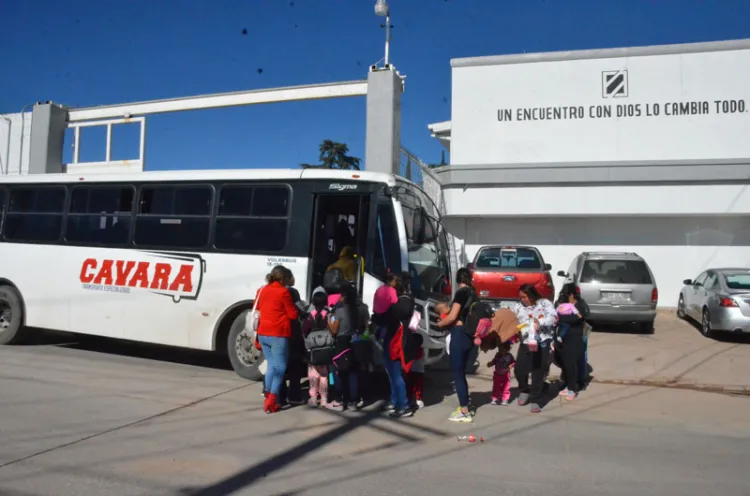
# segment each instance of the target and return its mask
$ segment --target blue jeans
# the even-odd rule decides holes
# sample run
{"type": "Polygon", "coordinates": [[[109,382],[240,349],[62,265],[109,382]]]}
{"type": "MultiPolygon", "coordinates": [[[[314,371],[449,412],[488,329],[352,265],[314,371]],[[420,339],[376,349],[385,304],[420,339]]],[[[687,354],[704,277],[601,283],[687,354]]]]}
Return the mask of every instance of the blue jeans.
{"type": "Polygon", "coordinates": [[[258,335],[258,339],[261,345],[267,364],[267,371],[264,378],[265,390],[271,394],[279,395],[285,375],[288,361],[288,339],[283,337],[258,335]]]}
{"type": "Polygon", "coordinates": [[[358,370],[352,369],[346,372],[337,374],[334,385],[339,395],[340,401],[343,403],[356,403],[359,399],[359,383],[358,370]]]}
{"type": "Polygon", "coordinates": [[[384,350],[383,364],[389,379],[390,389],[390,402],[398,409],[403,409],[409,407],[406,391],[406,387],[402,372],[402,365],[400,360],[391,360],[388,354],[388,348],[384,350]]]}
{"type": "Polygon", "coordinates": [[[464,326],[456,326],[451,330],[450,353],[450,366],[454,384],[459,403],[462,408],[468,407],[469,403],[469,396],[468,385],[466,377],[466,371],[470,355],[474,345],[473,340],[465,331],[464,326]]]}

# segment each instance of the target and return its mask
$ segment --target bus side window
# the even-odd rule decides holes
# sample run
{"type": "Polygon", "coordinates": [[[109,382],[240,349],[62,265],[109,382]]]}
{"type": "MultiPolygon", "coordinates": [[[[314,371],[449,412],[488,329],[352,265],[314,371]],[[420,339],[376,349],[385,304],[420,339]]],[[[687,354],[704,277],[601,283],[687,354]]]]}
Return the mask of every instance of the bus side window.
{"type": "Polygon", "coordinates": [[[131,186],[106,185],[108,186],[74,187],[71,192],[71,197],[66,225],[65,240],[70,243],[110,245],[114,246],[128,244],[130,237],[131,221],[135,189],[131,186]]]}
{"type": "Polygon", "coordinates": [[[137,211],[134,241],[137,246],[147,246],[192,249],[207,247],[209,239],[213,193],[213,187],[206,185],[193,185],[189,186],[143,186],[140,191],[139,211],[137,211]]]}
{"type": "Polygon", "coordinates": [[[290,206],[290,189],[286,186],[225,185],[219,190],[219,205],[215,223],[214,247],[220,250],[247,252],[277,252],[286,248],[290,206]]]}
{"type": "Polygon", "coordinates": [[[11,189],[8,210],[4,217],[3,234],[4,239],[14,241],[39,242],[55,242],[59,240],[62,233],[63,218],[66,195],[66,188],[59,186],[42,186],[38,187],[21,187],[11,189]]]}

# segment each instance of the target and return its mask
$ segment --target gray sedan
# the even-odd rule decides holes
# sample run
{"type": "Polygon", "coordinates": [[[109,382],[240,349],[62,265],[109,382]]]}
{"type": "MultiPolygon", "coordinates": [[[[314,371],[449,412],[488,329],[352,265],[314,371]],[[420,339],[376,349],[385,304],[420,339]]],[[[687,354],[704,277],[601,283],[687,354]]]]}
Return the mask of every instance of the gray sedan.
{"type": "Polygon", "coordinates": [[[694,280],[688,279],[684,281],[685,285],[682,289],[679,296],[677,313],[680,318],[691,318],[701,323],[701,331],[706,337],[710,337],[717,332],[750,332],[750,268],[718,268],[708,270],[697,276],[694,280]]]}

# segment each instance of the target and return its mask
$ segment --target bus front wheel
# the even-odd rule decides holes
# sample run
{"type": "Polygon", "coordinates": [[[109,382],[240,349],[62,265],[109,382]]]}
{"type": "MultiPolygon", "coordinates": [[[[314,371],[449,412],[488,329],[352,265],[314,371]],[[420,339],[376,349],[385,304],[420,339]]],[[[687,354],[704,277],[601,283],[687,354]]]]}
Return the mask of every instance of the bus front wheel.
{"type": "Polygon", "coordinates": [[[20,342],[24,336],[24,329],[22,324],[23,316],[23,308],[20,295],[14,287],[7,285],[0,285],[0,345],[13,344],[20,342]]]}
{"type": "Polygon", "coordinates": [[[227,349],[231,365],[234,370],[239,376],[249,380],[256,381],[262,380],[266,371],[267,364],[263,355],[262,351],[257,349],[255,345],[255,337],[245,330],[245,319],[249,310],[239,314],[235,319],[230,329],[227,342],[227,349]]]}

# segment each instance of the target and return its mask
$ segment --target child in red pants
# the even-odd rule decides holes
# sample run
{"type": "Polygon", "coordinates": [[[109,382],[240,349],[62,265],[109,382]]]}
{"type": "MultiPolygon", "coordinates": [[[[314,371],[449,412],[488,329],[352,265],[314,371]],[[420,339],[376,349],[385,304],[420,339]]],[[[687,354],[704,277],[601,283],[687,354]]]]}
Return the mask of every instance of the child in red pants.
{"type": "Polygon", "coordinates": [[[423,393],[423,385],[424,369],[425,365],[424,360],[424,352],[422,351],[419,358],[414,360],[413,364],[406,378],[407,395],[412,405],[418,408],[424,408],[423,393]]]}
{"type": "Polygon", "coordinates": [[[486,365],[490,367],[494,366],[493,382],[491,404],[496,405],[500,404],[506,407],[509,403],[510,397],[511,368],[515,365],[515,360],[510,351],[511,347],[511,343],[507,342],[500,345],[499,350],[494,358],[486,365]]]}

